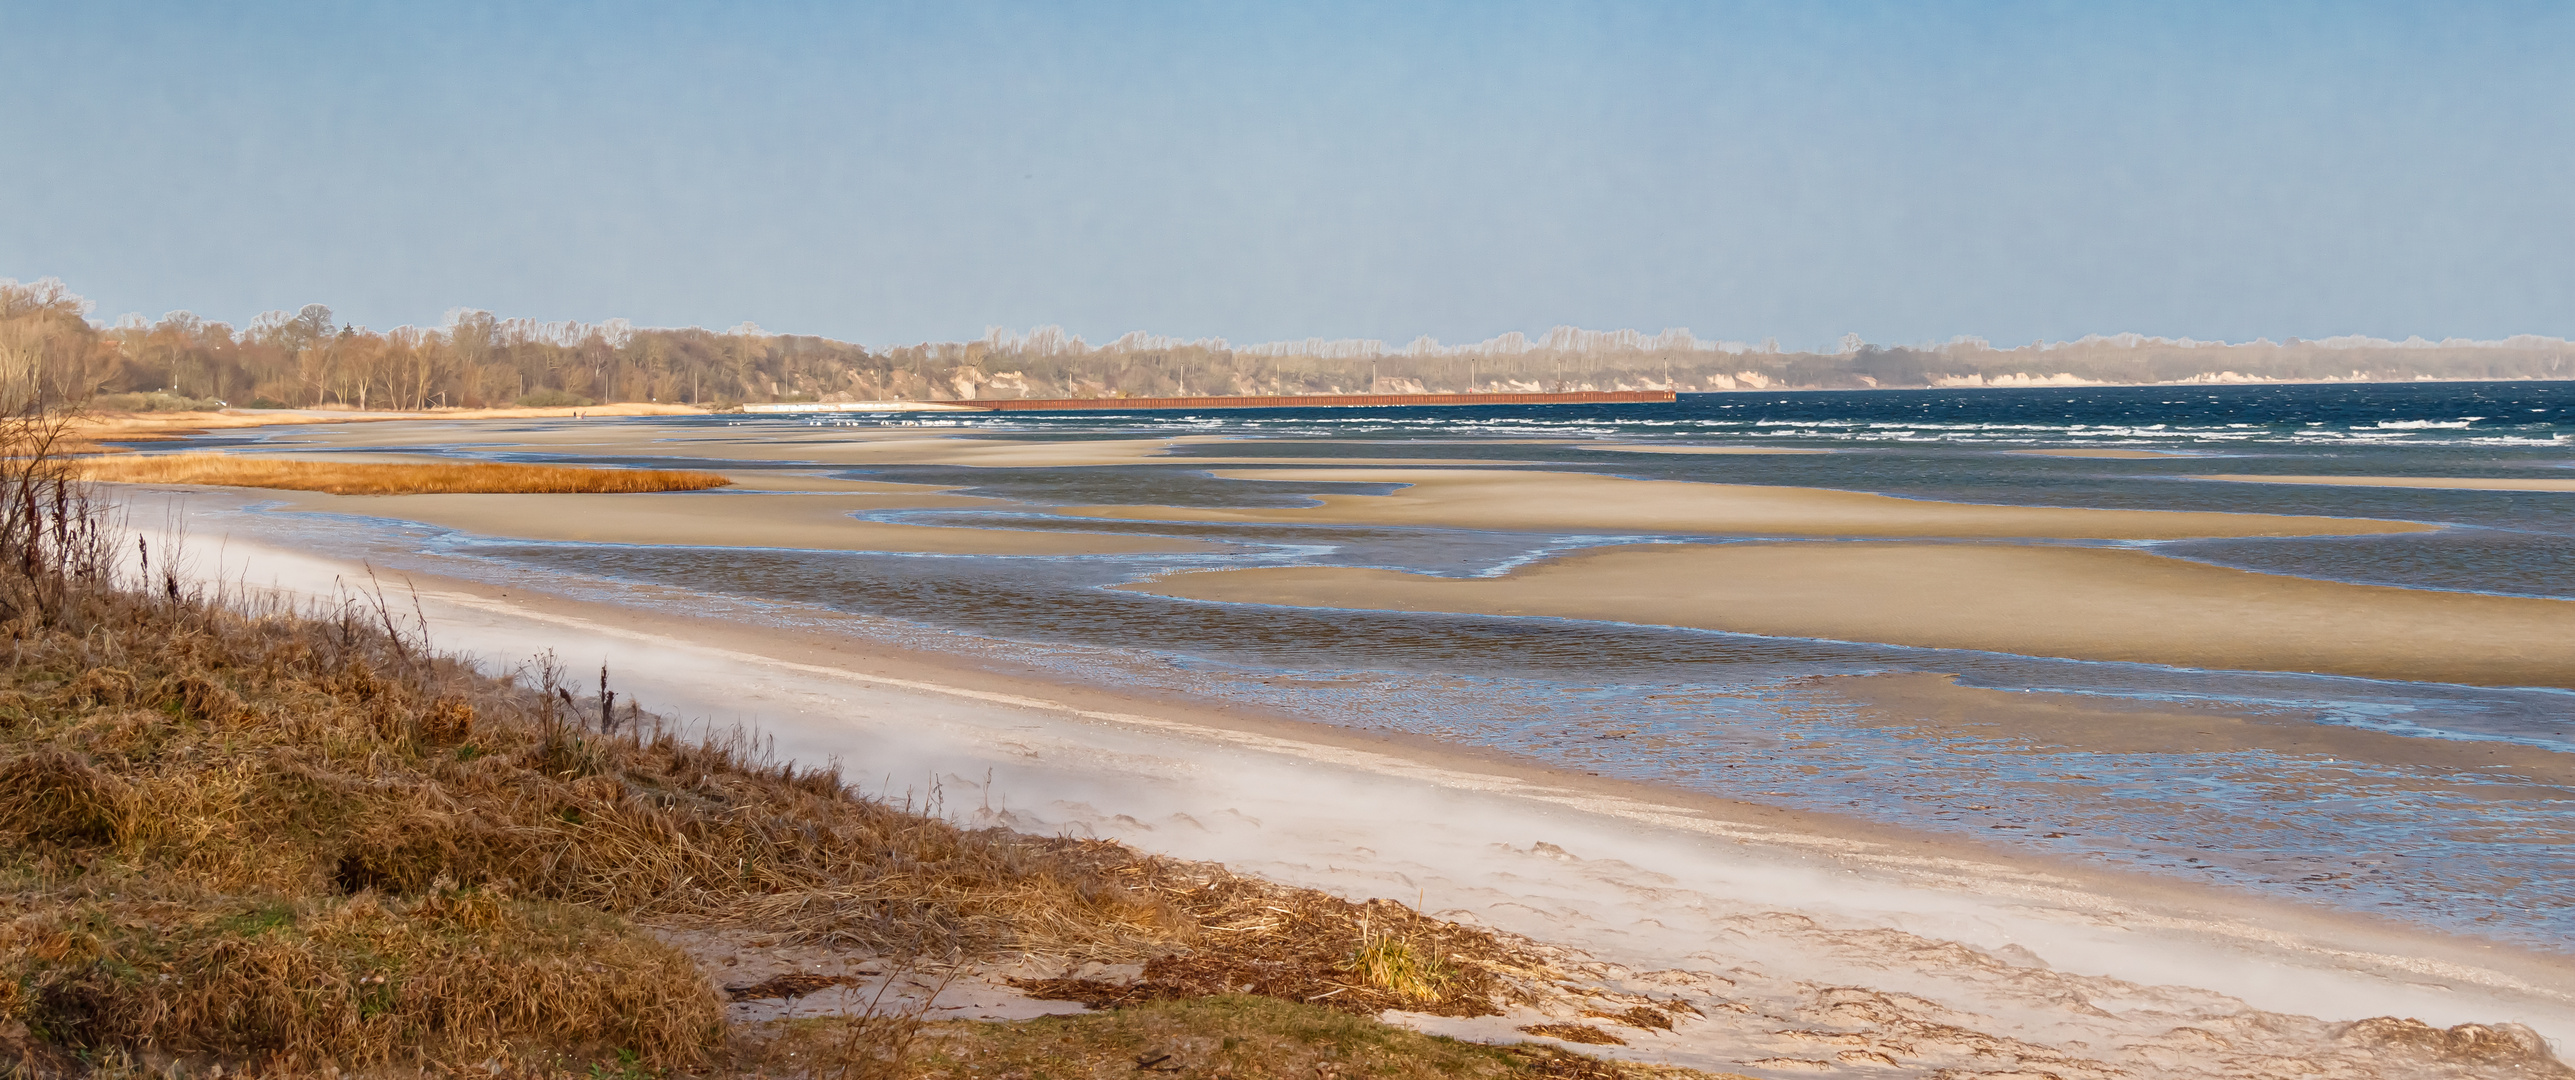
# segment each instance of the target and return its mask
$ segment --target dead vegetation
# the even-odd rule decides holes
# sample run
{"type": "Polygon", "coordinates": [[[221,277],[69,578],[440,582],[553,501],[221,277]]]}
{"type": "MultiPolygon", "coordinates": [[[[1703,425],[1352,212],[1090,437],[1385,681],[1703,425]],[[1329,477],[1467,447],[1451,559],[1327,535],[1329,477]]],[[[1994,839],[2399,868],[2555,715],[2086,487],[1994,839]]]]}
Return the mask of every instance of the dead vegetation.
{"type": "Polygon", "coordinates": [[[480,462],[352,462],[312,459],[261,458],[217,453],[106,456],[82,459],[75,466],[80,479],[125,483],[210,485],[315,491],[338,495],[638,493],[703,490],[730,485],[731,481],[718,474],[694,471],[572,467],[480,462]]]}
{"type": "MultiPolygon", "coordinates": [[[[722,1071],[767,1034],[726,1030],[723,992],[684,955],[637,926],[733,926],[895,958],[926,969],[1004,953],[1144,965],[1134,986],[1060,985],[1105,1005],[1249,994],[1289,1000],[1374,1029],[1379,1008],[1485,1015],[1531,974],[1512,942],[1382,901],[1362,905],[1097,842],[962,828],[911,808],[855,795],[835,773],[772,760],[741,733],[683,736],[606,691],[582,695],[549,657],[503,680],[429,648],[418,624],[380,594],[309,612],[205,595],[169,571],[169,554],[137,546],[130,559],[51,444],[60,424],[24,416],[0,428],[0,1074],[75,1075],[94,1070],[312,1072],[393,1067],[555,1073],[613,1060],[616,1069],[722,1071]]],[[[844,1075],[921,1075],[904,1056],[925,1030],[915,1018],[867,1017],[844,1024],[844,1075]]]]}
{"type": "MultiPolygon", "coordinates": [[[[1695,1070],[1604,1060],[1541,1044],[1494,1046],[1433,1036],[1324,1008],[1248,994],[1153,1001],[1109,1011],[1004,1024],[942,1023],[926,1025],[918,1034],[907,1076],[924,1080],[964,1080],[971,1077],[1191,1076],[1259,1080],[1374,1077],[1386,1080],[1502,1080],[1723,1080],[1695,1070]]],[[[831,1076],[845,1059],[849,1020],[819,1019],[780,1024],[764,1040],[739,1046],[734,1067],[745,1072],[801,1071],[831,1076]]]]}

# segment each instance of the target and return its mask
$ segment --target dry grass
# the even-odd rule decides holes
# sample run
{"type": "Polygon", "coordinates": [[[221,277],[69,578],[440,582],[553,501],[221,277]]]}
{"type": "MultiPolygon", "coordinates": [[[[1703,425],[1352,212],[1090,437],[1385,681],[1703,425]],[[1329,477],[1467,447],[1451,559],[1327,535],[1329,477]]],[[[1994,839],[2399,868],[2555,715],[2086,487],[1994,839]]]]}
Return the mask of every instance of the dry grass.
{"type": "Polygon", "coordinates": [[[1188,941],[1194,923],[1152,891],[1124,886],[1115,871],[1144,861],[1124,848],[965,830],[846,792],[835,775],[763,763],[744,740],[683,740],[570,698],[550,673],[535,688],[488,679],[384,629],[381,609],[352,608],[331,620],[120,593],[93,593],[51,628],[21,627],[0,682],[0,987],[0,1021],[58,1048],[134,1046],[296,1064],[471,1060],[523,1042],[574,1054],[624,1049],[657,1066],[688,1064],[722,1042],[715,988],[679,954],[632,930],[626,918],[758,919],[884,953],[982,954],[1005,948],[1124,956],[1188,941]]]}
{"type": "Polygon", "coordinates": [[[525,494],[628,493],[702,490],[730,485],[731,481],[711,472],[567,467],[501,463],[369,463],[306,459],[259,458],[211,453],[157,455],[125,455],[82,459],[75,467],[83,479],[128,483],[183,484],[291,489],[343,495],[383,495],[443,493],[521,493],[525,494]]]}
{"type": "Polygon", "coordinates": [[[881,1076],[920,1080],[965,1080],[970,1077],[1074,1077],[1194,1076],[1265,1080],[1368,1077],[1407,1080],[1724,1080],[1697,1070],[1602,1060],[1542,1045],[1491,1046],[1432,1036],[1333,1010],[1238,994],[1158,1002],[1106,1012],[1009,1023],[933,1023],[922,1029],[912,1060],[891,1069],[874,1060],[848,1058],[845,1020],[782,1022],[744,1042],[736,1067],[747,1072],[835,1077],[881,1076]]]}

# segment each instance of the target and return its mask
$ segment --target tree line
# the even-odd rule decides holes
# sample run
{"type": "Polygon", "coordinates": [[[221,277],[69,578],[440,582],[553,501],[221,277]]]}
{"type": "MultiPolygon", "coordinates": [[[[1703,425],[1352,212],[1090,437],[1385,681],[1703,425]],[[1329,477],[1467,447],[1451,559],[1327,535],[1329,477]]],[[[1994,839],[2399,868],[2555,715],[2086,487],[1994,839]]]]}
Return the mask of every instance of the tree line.
{"type": "Polygon", "coordinates": [[[1648,389],[1692,391],[2314,380],[2547,379],[2575,377],[2575,348],[2560,338],[2521,337],[2499,342],[2390,342],[2359,338],[2232,344],[2128,336],[1999,349],[1977,340],[1892,348],[1847,339],[1834,353],[1698,341],[1683,330],[1654,335],[1562,329],[1533,340],[1517,333],[1462,347],[1420,341],[1396,350],[1374,341],[1315,341],[1252,346],[1129,335],[1096,348],[1050,327],[1023,336],[992,332],[980,340],[872,348],[819,337],[768,333],[748,324],[724,331],[542,322],[459,309],[439,327],[374,330],[341,321],[323,304],[262,315],[241,328],[176,311],[156,320],[91,321],[91,304],[51,278],[28,284],[0,278],[0,394],[15,400],[92,400],[106,408],[338,408],[400,410],[518,405],[577,406],[606,402],[669,402],[721,407],[747,402],[1648,389]]]}

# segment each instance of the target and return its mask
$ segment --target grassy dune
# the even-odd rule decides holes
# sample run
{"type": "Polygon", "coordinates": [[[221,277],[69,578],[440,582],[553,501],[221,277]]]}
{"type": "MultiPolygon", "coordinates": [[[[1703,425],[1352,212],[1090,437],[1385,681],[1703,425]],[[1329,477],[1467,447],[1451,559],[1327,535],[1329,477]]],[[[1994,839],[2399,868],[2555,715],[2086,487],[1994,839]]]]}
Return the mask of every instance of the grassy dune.
{"type": "Polygon", "coordinates": [[[343,495],[375,495],[452,493],[633,493],[701,490],[726,486],[732,482],[717,474],[693,471],[587,468],[500,463],[373,463],[248,457],[208,453],[156,455],[125,455],[81,459],[76,474],[87,480],[132,483],[181,484],[292,489],[343,495]]]}

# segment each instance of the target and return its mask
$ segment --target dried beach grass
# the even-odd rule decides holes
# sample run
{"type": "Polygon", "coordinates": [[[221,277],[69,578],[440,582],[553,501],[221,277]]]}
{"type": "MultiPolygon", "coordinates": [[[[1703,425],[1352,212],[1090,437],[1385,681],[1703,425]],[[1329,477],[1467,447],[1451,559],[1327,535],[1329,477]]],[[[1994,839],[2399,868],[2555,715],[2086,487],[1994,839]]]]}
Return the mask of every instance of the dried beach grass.
{"type": "Polygon", "coordinates": [[[1070,988],[1130,1001],[1247,992],[1364,1015],[1386,1008],[1484,1015],[1530,962],[1505,940],[1382,901],[1360,904],[1093,841],[970,828],[849,790],[836,772],[777,761],[741,731],[682,735],[607,691],[578,695],[550,656],[505,679],[438,652],[378,594],[307,612],[207,595],[172,574],[168,553],[135,548],[141,580],[119,569],[100,511],[60,463],[0,417],[0,933],[0,1074],[75,1075],[99,1061],[227,1062],[262,1072],[421,1067],[442,1071],[512,1060],[544,1072],[611,1058],[658,1070],[719,1066],[729,1040],[716,984],[636,923],[758,926],[763,934],[936,963],[1009,953],[1145,964],[1139,984],[1070,988]]]}
{"type": "Polygon", "coordinates": [[[105,456],[82,459],[76,463],[77,475],[86,480],[128,483],[184,484],[305,490],[340,495],[383,495],[449,493],[500,494],[636,493],[702,490],[726,486],[732,482],[719,474],[693,471],[570,467],[506,463],[449,462],[393,463],[250,457],[216,453],[105,456]]]}

